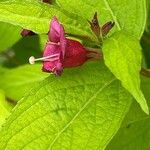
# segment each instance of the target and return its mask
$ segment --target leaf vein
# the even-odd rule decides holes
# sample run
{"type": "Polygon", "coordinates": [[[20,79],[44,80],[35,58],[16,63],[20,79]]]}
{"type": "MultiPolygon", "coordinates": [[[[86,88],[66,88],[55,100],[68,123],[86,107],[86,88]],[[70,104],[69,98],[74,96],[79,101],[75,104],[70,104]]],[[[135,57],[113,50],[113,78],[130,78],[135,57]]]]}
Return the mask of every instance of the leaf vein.
{"type": "Polygon", "coordinates": [[[58,133],[54,139],[51,143],[48,148],[50,150],[60,136],[74,121],[80,114],[87,106],[97,95],[98,94],[101,92],[102,92],[103,88],[104,89],[111,84],[117,79],[115,78],[114,78],[108,82],[95,93],[83,106],[76,114],[64,128],[59,132],[58,133]]]}

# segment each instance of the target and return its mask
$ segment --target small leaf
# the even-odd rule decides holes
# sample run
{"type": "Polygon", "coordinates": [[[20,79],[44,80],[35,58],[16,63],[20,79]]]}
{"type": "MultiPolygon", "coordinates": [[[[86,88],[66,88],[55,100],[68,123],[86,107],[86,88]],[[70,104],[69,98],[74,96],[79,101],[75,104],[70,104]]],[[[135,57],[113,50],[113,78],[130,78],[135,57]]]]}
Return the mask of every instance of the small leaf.
{"type": "Polygon", "coordinates": [[[34,85],[35,84],[40,81],[47,77],[50,74],[43,73],[41,70],[41,65],[37,65],[39,64],[33,66],[29,65],[25,65],[14,69],[10,69],[3,72],[3,74],[1,74],[0,87],[0,88],[4,90],[6,94],[6,96],[14,100],[19,100],[24,96],[25,92],[30,91],[30,90],[34,85]]]}
{"type": "Polygon", "coordinates": [[[65,70],[63,75],[59,77],[52,76],[44,80],[25,96],[14,110],[11,116],[9,117],[0,134],[0,149],[38,149],[51,149],[56,150],[60,149],[65,150],[81,149],[85,150],[97,150],[95,149],[103,150],[116,132],[120,126],[121,122],[128,110],[130,106],[132,98],[128,92],[121,87],[120,83],[110,72],[104,65],[103,63],[96,62],[94,63],[90,63],[79,68],[65,70]]]}
{"type": "Polygon", "coordinates": [[[148,114],[149,112],[147,104],[143,94],[140,89],[140,77],[139,73],[141,68],[141,48],[138,40],[135,40],[134,38],[123,32],[118,32],[120,33],[117,33],[105,42],[104,45],[103,49],[105,62],[108,67],[117,78],[121,81],[123,86],[130,92],[140,105],[144,112],[148,114]]]}

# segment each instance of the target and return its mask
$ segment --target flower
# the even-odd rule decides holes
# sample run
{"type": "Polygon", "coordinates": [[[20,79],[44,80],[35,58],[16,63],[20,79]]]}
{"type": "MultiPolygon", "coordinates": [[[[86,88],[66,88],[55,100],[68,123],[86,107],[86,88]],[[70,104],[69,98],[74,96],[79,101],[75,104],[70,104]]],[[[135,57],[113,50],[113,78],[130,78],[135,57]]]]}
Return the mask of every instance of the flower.
{"type": "Polygon", "coordinates": [[[61,75],[61,74],[63,70],[63,64],[66,48],[67,39],[65,37],[65,32],[63,27],[58,21],[56,17],[53,17],[51,22],[50,29],[48,35],[48,42],[47,42],[44,50],[43,57],[51,56],[55,56],[51,58],[49,58],[49,61],[43,61],[43,71],[48,72],[52,72],[56,74],[57,75],[61,75]]]}
{"type": "Polygon", "coordinates": [[[86,62],[86,61],[94,58],[97,59],[100,57],[99,52],[87,49],[81,43],[77,41],[72,39],[68,39],[65,37],[65,33],[63,25],[59,23],[56,17],[53,17],[50,25],[50,29],[48,33],[48,40],[45,46],[43,56],[44,57],[36,59],[32,56],[29,60],[30,64],[34,64],[35,61],[41,60],[43,61],[43,65],[42,70],[45,72],[52,72],[57,75],[61,75],[63,71],[64,68],[68,68],[80,66],[86,62]]]}

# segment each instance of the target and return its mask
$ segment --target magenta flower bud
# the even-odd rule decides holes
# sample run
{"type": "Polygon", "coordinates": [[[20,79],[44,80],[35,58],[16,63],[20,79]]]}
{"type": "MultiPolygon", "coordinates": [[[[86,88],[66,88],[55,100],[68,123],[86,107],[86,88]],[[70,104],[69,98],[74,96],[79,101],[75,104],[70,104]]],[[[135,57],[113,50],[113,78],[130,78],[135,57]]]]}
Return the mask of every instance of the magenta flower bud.
{"type": "Polygon", "coordinates": [[[86,49],[81,43],[75,40],[65,38],[65,32],[63,27],[62,24],[59,23],[56,17],[53,17],[50,25],[50,29],[48,35],[48,41],[45,46],[43,56],[44,57],[36,59],[32,56],[29,60],[30,64],[34,64],[35,61],[41,60],[43,61],[43,65],[42,70],[45,72],[51,72],[57,75],[61,75],[63,71],[64,68],[68,68],[80,66],[86,62],[88,60],[95,58],[95,59],[100,58],[99,56],[99,52],[86,49]]]}

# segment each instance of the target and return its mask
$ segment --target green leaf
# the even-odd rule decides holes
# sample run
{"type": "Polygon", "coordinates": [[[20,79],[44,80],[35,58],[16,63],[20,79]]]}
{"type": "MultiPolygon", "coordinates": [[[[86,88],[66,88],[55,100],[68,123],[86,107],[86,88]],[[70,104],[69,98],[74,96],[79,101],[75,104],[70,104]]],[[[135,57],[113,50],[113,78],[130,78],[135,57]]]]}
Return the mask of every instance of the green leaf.
{"type": "Polygon", "coordinates": [[[14,100],[19,100],[24,96],[25,92],[31,91],[30,90],[34,85],[35,84],[40,81],[47,77],[50,74],[43,73],[41,69],[41,65],[37,65],[39,64],[35,65],[34,64],[34,68],[32,65],[25,65],[14,69],[10,69],[6,71],[2,74],[0,76],[1,77],[0,84],[0,88],[4,90],[6,94],[6,96],[14,100]]]}
{"type": "Polygon", "coordinates": [[[100,21],[102,24],[106,23],[106,21],[110,21],[112,20],[115,22],[116,26],[116,30],[120,30],[122,29],[126,31],[139,38],[140,38],[144,30],[146,21],[146,7],[145,0],[132,0],[134,1],[128,0],[94,0],[94,2],[90,0],[79,0],[81,1],[73,0],[56,0],[56,1],[60,7],[64,8],[65,10],[70,11],[73,13],[78,14],[84,18],[88,19],[88,20],[92,18],[95,12],[98,12],[98,16],[100,21]]]}
{"type": "Polygon", "coordinates": [[[143,94],[140,89],[140,77],[139,73],[141,68],[141,48],[138,40],[134,40],[136,39],[123,32],[119,32],[107,40],[105,41],[103,49],[105,62],[108,67],[117,78],[121,81],[123,86],[130,92],[140,105],[144,112],[148,114],[149,112],[149,110],[145,99],[143,94]]]}
{"type": "MultiPolygon", "coordinates": [[[[122,127],[108,146],[107,149],[108,150],[140,150],[149,150],[150,148],[150,144],[149,140],[150,134],[150,117],[145,115],[146,114],[142,114],[138,106],[134,103],[133,103],[131,108],[128,114],[127,115],[126,119],[125,119],[122,127]]],[[[150,79],[148,78],[144,78],[143,76],[142,81],[142,89],[144,94],[148,101],[149,107],[150,105],[150,93],[149,95],[150,87],[150,79]]]]}
{"type": "Polygon", "coordinates": [[[0,51],[2,51],[10,47],[15,43],[21,38],[20,34],[21,28],[19,27],[14,26],[10,24],[2,22],[0,22],[0,38],[1,36],[0,41],[0,51]]]}
{"type": "Polygon", "coordinates": [[[8,104],[6,102],[4,93],[1,89],[0,91],[0,130],[1,128],[1,127],[4,123],[6,118],[10,115],[9,111],[10,105],[8,109],[8,104]]]}
{"type": "Polygon", "coordinates": [[[22,26],[20,27],[26,28],[38,33],[47,33],[49,29],[49,24],[51,19],[54,15],[57,16],[60,21],[64,24],[66,32],[70,32],[76,34],[81,34],[88,35],[89,31],[90,30],[88,25],[87,20],[84,19],[80,17],[69,12],[67,12],[64,14],[61,9],[58,6],[48,5],[44,3],[33,1],[17,1],[13,0],[15,1],[0,2],[0,21],[7,22],[12,24],[22,26]],[[84,31],[83,29],[84,26],[84,31]]]}
{"type": "Polygon", "coordinates": [[[96,62],[94,63],[88,63],[88,64],[78,68],[65,70],[63,75],[59,77],[52,76],[44,80],[25,96],[14,110],[11,116],[9,117],[0,134],[0,149],[54,149],[52,150],[61,149],[70,150],[74,149],[85,150],[97,150],[95,149],[103,150],[116,132],[120,126],[120,124],[130,106],[132,98],[128,92],[121,87],[120,83],[110,72],[104,65],[102,62],[96,62]]]}

